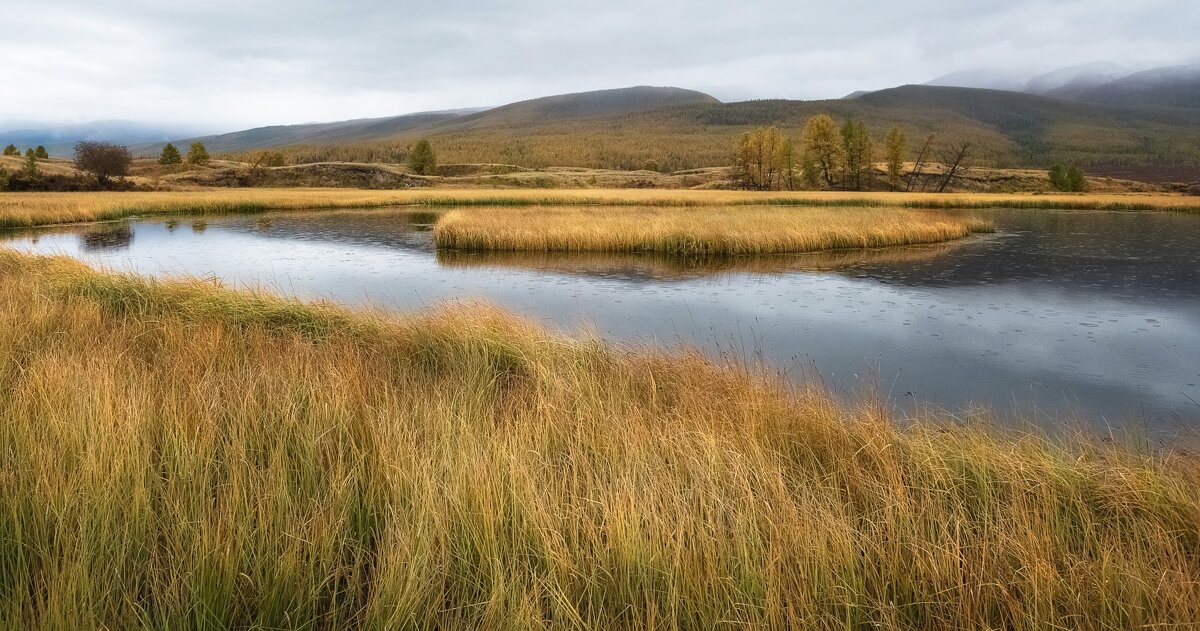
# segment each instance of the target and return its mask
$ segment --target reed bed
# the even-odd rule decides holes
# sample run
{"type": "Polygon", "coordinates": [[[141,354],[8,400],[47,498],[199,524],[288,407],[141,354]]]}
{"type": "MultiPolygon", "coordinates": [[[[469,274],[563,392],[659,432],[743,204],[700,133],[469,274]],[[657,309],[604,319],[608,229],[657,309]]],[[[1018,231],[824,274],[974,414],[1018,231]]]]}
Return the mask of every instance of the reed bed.
{"type": "Polygon", "coordinates": [[[435,241],[439,248],[472,251],[612,252],[652,252],[673,254],[729,256],[812,252],[825,250],[858,249],[944,242],[995,229],[990,221],[935,212],[893,208],[881,209],[843,208],[794,208],[737,206],[721,208],[666,209],[653,207],[601,208],[557,207],[476,210],[459,208],[443,215],[435,226],[435,241]]]}
{"type": "Polygon", "coordinates": [[[1200,212],[1200,203],[1193,198],[1171,195],[1008,195],[974,194],[939,195],[903,193],[809,192],[761,192],[641,189],[568,189],[536,192],[518,189],[415,189],[395,191],[336,189],[213,189],[186,191],[71,193],[0,193],[0,228],[23,227],[52,224],[112,220],[141,215],[170,213],[187,214],[253,212],[284,210],[354,208],[411,205],[440,206],[525,206],[548,205],[690,207],[702,206],[747,205],[942,208],[970,208],[1011,207],[1036,209],[1165,210],[1200,212]]]}
{"type": "Polygon", "coordinates": [[[819,390],[785,383],[768,372],[710,362],[693,352],[621,348],[593,339],[566,339],[486,307],[447,307],[399,318],[228,291],[200,281],[165,282],[96,272],[68,259],[36,258],[0,251],[0,629],[477,629],[867,629],[1182,629],[1200,619],[1200,469],[1196,456],[1066,434],[1053,438],[931,418],[895,424],[875,406],[842,406],[819,390]]]}

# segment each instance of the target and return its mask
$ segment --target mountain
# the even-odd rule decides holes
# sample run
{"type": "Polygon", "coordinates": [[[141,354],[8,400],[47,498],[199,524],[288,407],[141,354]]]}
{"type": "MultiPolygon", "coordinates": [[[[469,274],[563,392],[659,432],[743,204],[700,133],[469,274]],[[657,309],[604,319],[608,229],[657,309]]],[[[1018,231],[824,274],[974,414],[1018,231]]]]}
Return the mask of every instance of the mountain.
{"type": "Polygon", "coordinates": [[[1139,72],[1087,87],[1079,91],[1073,98],[1088,102],[1121,105],[1147,105],[1186,108],[1200,108],[1200,64],[1160,68],[1139,72]]]}
{"type": "Polygon", "coordinates": [[[1200,64],[1183,65],[1139,70],[1111,63],[1097,63],[1064,68],[1040,75],[1029,77],[993,71],[961,72],[941,77],[925,84],[930,86],[980,88],[1012,91],[1096,104],[1128,106],[1164,107],[1200,109],[1200,64]]]}
{"type": "MultiPolygon", "coordinates": [[[[641,111],[687,105],[720,103],[713,97],[699,92],[677,88],[640,86],[636,87],[551,96],[518,102],[501,107],[412,114],[393,117],[318,124],[266,127],[220,135],[180,140],[174,144],[187,145],[194,141],[204,142],[210,152],[227,153],[275,148],[293,145],[326,145],[330,144],[379,141],[423,133],[427,130],[457,130],[507,128],[519,129],[527,126],[627,114],[641,111]]],[[[153,147],[137,147],[138,152],[147,153],[153,147]]]]}
{"type": "MultiPolygon", "coordinates": [[[[199,138],[212,152],[237,155],[268,148],[283,151],[292,163],[351,162],[395,162],[404,158],[404,148],[422,137],[431,141],[442,164],[514,165],[528,168],[569,167],[676,172],[730,164],[737,139],[753,126],[774,125],[798,142],[808,117],[826,113],[838,120],[862,119],[878,141],[894,126],[906,131],[913,154],[929,134],[937,134],[935,153],[953,143],[971,142],[973,163],[982,166],[1044,168],[1057,163],[1096,167],[1183,167],[1186,171],[1200,164],[1200,109],[1121,102],[1121,85],[1136,91],[1161,90],[1166,101],[1172,86],[1185,85],[1189,74],[1173,72],[1136,75],[1084,88],[1091,102],[1000,90],[912,85],[860,94],[854,98],[816,101],[764,100],[724,103],[704,93],[676,88],[640,87],[544,97],[484,110],[460,110],[316,124],[267,127],[199,138]]],[[[1055,90],[1080,85],[1078,73],[1044,82],[1055,90]]],[[[162,146],[160,141],[134,147],[140,155],[156,155],[162,146]]],[[[502,186],[507,168],[499,168],[494,182],[502,186]]],[[[173,141],[183,149],[194,139],[186,138],[173,141]]]]}
{"type": "Polygon", "coordinates": [[[0,122],[0,144],[5,145],[10,143],[22,148],[44,145],[52,156],[71,156],[76,142],[83,140],[116,142],[120,144],[133,145],[141,143],[160,142],[205,131],[178,125],[174,126],[156,125],[125,121],[96,121],[74,124],[49,125],[26,121],[13,121],[8,123],[0,122]]]}
{"type": "MultiPolygon", "coordinates": [[[[344,143],[392,137],[435,123],[452,119],[478,112],[476,108],[418,113],[386,117],[335,122],[263,127],[217,135],[170,139],[176,146],[185,147],[196,141],[203,142],[210,153],[227,153],[302,144],[317,145],[344,143]]],[[[144,155],[157,154],[167,139],[155,139],[160,142],[136,144],[130,148],[136,153],[144,155]]]]}

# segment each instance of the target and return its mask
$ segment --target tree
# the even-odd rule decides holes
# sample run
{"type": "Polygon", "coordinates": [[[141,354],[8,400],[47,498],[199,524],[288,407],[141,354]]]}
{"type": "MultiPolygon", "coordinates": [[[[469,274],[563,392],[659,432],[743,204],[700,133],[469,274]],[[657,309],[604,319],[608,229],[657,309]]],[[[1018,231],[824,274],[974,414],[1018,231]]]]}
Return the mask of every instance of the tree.
{"type": "Polygon", "coordinates": [[[8,187],[9,181],[9,175],[7,169],[0,165],[0,192],[6,191],[8,187]]]}
{"type": "Polygon", "coordinates": [[[889,132],[886,139],[886,148],[887,170],[889,179],[893,186],[898,185],[903,168],[907,141],[905,133],[897,127],[893,127],[889,132]]]}
{"type": "Polygon", "coordinates": [[[421,175],[435,175],[437,170],[436,161],[436,156],[428,140],[420,139],[409,152],[408,159],[408,164],[414,173],[421,175]]]}
{"type": "Polygon", "coordinates": [[[43,145],[39,145],[35,150],[35,158],[43,160],[50,158],[46,149],[43,145]]]}
{"type": "Polygon", "coordinates": [[[939,193],[943,193],[952,182],[956,176],[967,169],[965,162],[969,156],[971,145],[970,143],[960,143],[949,148],[942,153],[941,161],[946,168],[946,170],[941,179],[937,191],[939,193]]]}
{"type": "Polygon", "coordinates": [[[35,153],[33,149],[27,149],[25,156],[25,160],[21,170],[17,173],[24,178],[36,178],[40,176],[40,169],[39,169],[35,153]]]}
{"type": "Polygon", "coordinates": [[[1051,183],[1054,188],[1060,191],[1071,192],[1081,192],[1085,190],[1086,186],[1086,182],[1082,170],[1076,166],[1066,168],[1061,165],[1054,165],[1049,172],[1049,178],[1051,183]]]}
{"type": "Polygon", "coordinates": [[[796,188],[795,177],[796,163],[794,146],[790,137],[785,136],[779,146],[777,161],[780,175],[779,180],[779,189],[793,190],[796,188]]]}
{"type": "Polygon", "coordinates": [[[119,178],[127,175],[132,163],[132,156],[126,147],[106,142],[98,142],[84,141],[76,144],[74,151],[74,161],[77,169],[91,173],[96,177],[100,186],[106,186],[112,178],[119,178]]]}
{"type": "Polygon", "coordinates": [[[167,165],[182,164],[182,156],[178,149],[173,144],[169,143],[162,150],[159,160],[159,165],[167,165]]]}
{"type": "Polygon", "coordinates": [[[802,141],[803,149],[803,164],[813,172],[805,174],[806,180],[815,184],[819,179],[823,179],[825,184],[831,186],[839,179],[844,161],[843,151],[838,138],[836,124],[832,118],[827,115],[818,115],[809,119],[804,128],[802,141]]]}
{"type": "Polygon", "coordinates": [[[21,154],[18,149],[14,144],[9,144],[4,148],[3,152],[3,156],[17,156],[21,154]]]}
{"type": "Polygon", "coordinates": [[[841,131],[843,151],[845,163],[846,185],[856,190],[862,190],[865,184],[869,183],[871,171],[873,167],[873,145],[864,122],[860,121],[849,120],[844,125],[841,131]]]}
{"type": "Polygon", "coordinates": [[[187,157],[187,163],[194,165],[207,165],[210,161],[210,157],[205,146],[202,142],[193,142],[190,147],[187,157]]]}
{"type": "Polygon", "coordinates": [[[735,177],[743,188],[756,190],[770,190],[775,186],[778,169],[777,159],[781,142],[781,135],[778,129],[773,127],[759,127],[745,133],[739,141],[735,154],[735,177]]]}
{"type": "Polygon", "coordinates": [[[922,178],[924,169],[926,168],[930,151],[937,134],[930,133],[927,137],[922,147],[915,160],[913,169],[908,176],[906,190],[911,192],[918,181],[922,182],[921,190],[924,190],[925,184],[922,178]]]}
{"type": "Polygon", "coordinates": [[[1083,192],[1087,189],[1085,177],[1081,169],[1077,166],[1073,166],[1068,169],[1066,174],[1069,190],[1073,192],[1083,192]]]}

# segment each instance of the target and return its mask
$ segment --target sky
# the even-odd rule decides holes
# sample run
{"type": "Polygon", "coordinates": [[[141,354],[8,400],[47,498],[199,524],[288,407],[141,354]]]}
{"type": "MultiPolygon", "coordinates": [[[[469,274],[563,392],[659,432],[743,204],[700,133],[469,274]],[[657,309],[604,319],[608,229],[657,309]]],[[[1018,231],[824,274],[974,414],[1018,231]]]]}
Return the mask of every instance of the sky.
{"type": "Polygon", "coordinates": [[[757,98],[838,98],[851,92],[925,82],[947,73],[983,69],[1033,74],[1067,66],[1103,61],[1142,66],[1200,62],[1200,3],[1193,0],[910,0],[906,2],[730,0],[576,2],[531,0],[425,0],[418,2],[375,0],[35,0],[0,0],[4,9],[0,54],[5,80],[0,121],[73,122],[119,120],[186,125],[218,131],[256,126],[394,115],[419,111],[495,105],[552,94],[637,85],[668,85],[701,90],[727,101],[757,98]]]}

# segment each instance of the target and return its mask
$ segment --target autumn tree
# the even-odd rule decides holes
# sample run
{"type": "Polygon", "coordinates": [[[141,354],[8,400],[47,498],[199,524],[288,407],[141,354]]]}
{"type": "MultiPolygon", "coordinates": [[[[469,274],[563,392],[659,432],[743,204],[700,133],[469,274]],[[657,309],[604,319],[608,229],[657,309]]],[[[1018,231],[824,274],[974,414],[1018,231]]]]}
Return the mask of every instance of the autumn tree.
{"type": "Polygon", "coordinates": [[[19,156],[20,154],[19,150],[14,144],[9,144],[4,148],[3,152],[3,156],[19,156]]]}
{"type": "Polygon", "coordinates": [[[871,172],[873,168],[873,144],[864,122],[860,121],[848,120],[841,129],[843,151],[845,163],[846,185],[855,190],[862,190],[865,184],[869,184],[871,172]]]}
{"type": "Polygon", "coordinates": [[[765,126],[754,129],[742,135],[735,152],[734,169],[735,180],[744,188],[756,190],[792,190],[795,186],[796,155],[792,140],[780,133],[779,129],[773,126],[765,126]]]}
{"type": "Polygon", "coordinates": [[[833,186],[840,177],[844,162],[843,150],[838,135],[836,124],[832,118],[827,115],[818,115],[809,119],[805,126],[802,139],[803,163],[806,169],[805,180],[816,186],[822,179],[827,186],[833,186]]]}
{"type": "Polygon", "coordinates": [[[0,165],[0,192],[6,191],[8,187],[9,183],[9,175],[7,169],[0,165]]]}
{"type": "Polygon", "coordinates": [[[114,178],[119,178],[128,175],[132,162],[132,156],[127,147],[106,142],[98,142],[84,141],[76,144],[74,151],[74,162],[77,169],[91,173],[96,177],[99,185],[104,187],[114,178]]]}
{"type": "Polygon", "coordinates": [[[44,160],[50,158],[46,149],[43,145],[39,145],[35,150],[35,156],[37,159],[44,160]]]}
{"type": "Polygon", "coordinates": [[[182,163],[182,156],[180,152],[172,143],[168,143],[163,149],[158,162],[161,165],[173,165],[182,163]]]}
{"type": "Polygon", "coordinates": [[[202,142],[193,142],[190,147],[187,157],[187,163],[194,165],[207,165],[210,161],[210,157],[205,146],[202,142]]]}
{"type": "Polygon", "coordinates": [[[903,169],[907,141],[905,133],[897,127],[893,127],[889,132],[886,138],[886,150],[887,170],[890,182],[894,186],[898,185],[903,169]]]}
{"type": "Polygon", "coordinates": [[[436,155],[430,143],[424,139],[420,139],[409,152],[408,157],[408,165],[413,172],[420,175],[435,175],[437,170],[436,161],[436,155]]]}

